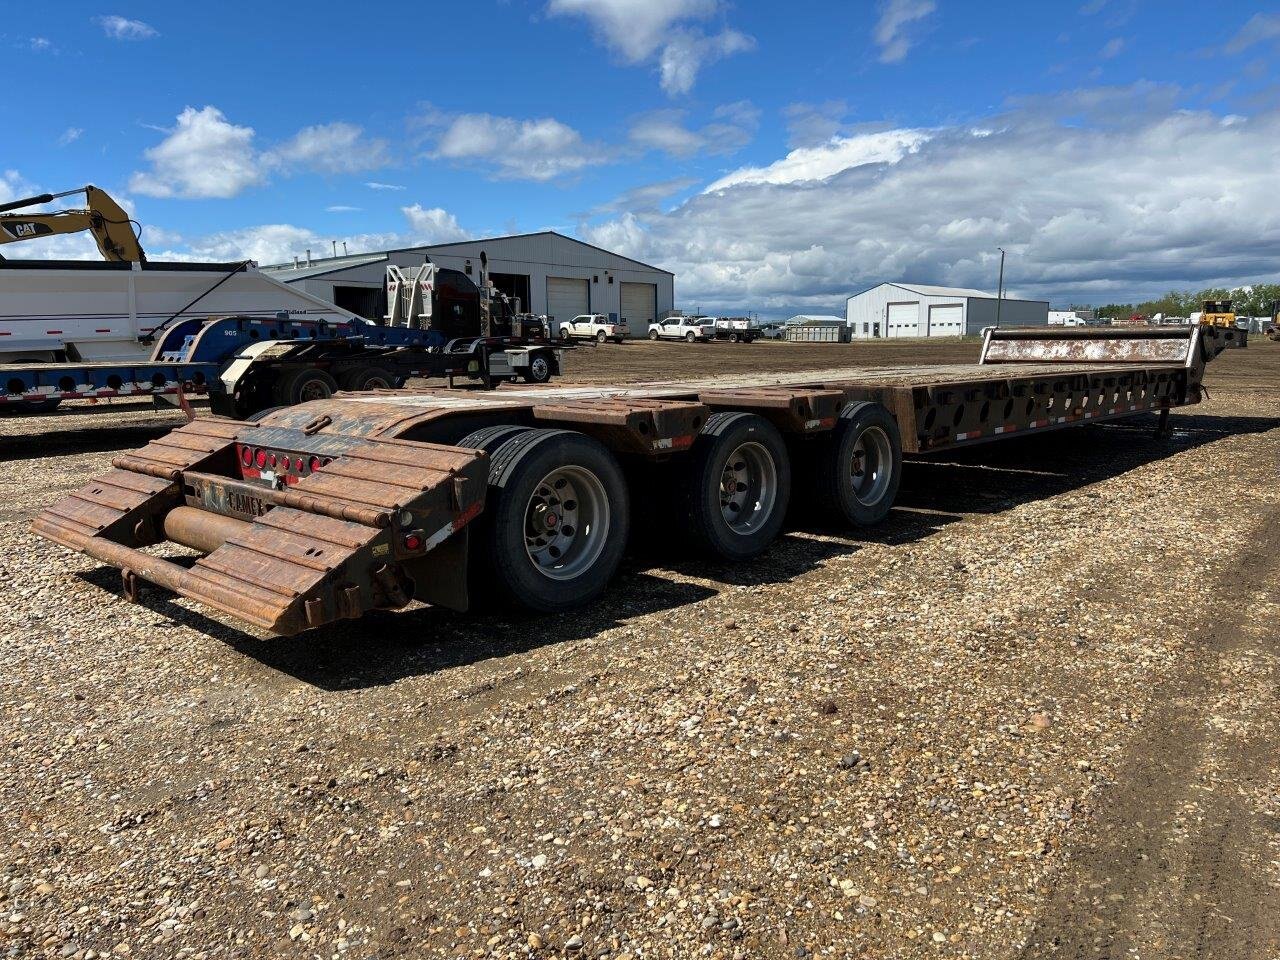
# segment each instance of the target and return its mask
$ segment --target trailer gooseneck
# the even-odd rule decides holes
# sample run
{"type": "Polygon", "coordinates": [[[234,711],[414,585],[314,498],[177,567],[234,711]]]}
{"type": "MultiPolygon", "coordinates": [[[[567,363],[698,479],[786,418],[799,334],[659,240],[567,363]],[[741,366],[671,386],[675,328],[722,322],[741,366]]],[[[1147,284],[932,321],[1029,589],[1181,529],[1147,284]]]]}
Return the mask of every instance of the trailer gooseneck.
{"type": "Polygon", "coordinates": [[[480,394],[383,392],[341,396],[271,412],[254,423],[203,418],[114,461],[112,470],[47,509],[33,523],[36,533],[122,569],[125,594],[136,599],[140,583],[150,582],[267,630],[288,634],[420,600],[462,610],[496,601],[539,611],[562,611],[587,603],[603,591],[622,557],[632,516],[649,517],[655,480],[677,500],[678,526],[697,549],[723,558],[748,560],[764,551],[781,530],[793,487],[851,525],[873,524],[886,516],[897,493],[903,453],[920,454],[1198,403],[1206,364],[1226,347],[1245,345],[1243,332],[1213,327],[1104,330],[989,330],[976,365],[848,369],[744,380],[651,384],[628,388],[548,387],[480,394]],[[190,567],[142,550],[168,541],[202,553],[190,567]]]}

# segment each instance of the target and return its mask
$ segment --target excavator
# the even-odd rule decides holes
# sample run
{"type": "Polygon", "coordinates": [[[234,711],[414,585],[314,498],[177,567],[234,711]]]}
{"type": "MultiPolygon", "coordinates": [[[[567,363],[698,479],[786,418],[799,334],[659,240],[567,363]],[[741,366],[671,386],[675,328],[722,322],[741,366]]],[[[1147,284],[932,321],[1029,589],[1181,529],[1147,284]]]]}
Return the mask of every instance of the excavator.
{"type": "Polygon", "coordinates": [[[1269,306],[1270,318],[1269,323],[1265,329],[1266,336],[1273,342],[1280,342],[1280,300],[1272,300],[1269,306]]]}
{"type": "Polygon", "coordinates": [[[87,185],[78,189],[36,196],[0,204],[0,245],[53,235],[89,231],[93,236],[104,259],[117,262],[144,262],[146,257],[138,238],[140,228],[108,193],[93,185],[87,185]],[[60,198],[79,194],[85,194],[87,207],[43,213],[22,214],[9,212],[23,208],[48,203],[60,198]]]}

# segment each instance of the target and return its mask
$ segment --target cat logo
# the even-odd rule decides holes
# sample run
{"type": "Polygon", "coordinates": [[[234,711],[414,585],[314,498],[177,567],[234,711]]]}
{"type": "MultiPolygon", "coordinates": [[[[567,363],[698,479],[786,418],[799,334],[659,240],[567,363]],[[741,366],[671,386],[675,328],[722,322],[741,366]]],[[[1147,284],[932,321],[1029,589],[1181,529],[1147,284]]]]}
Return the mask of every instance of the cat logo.
{"type": "Polygon", "coordinates": [[[47,225],[34,222],[20,222],[8,223],[0,225],[9,238],[15,240],[29,239],[37,236],[52,233],[52,229],[47,225]]]}

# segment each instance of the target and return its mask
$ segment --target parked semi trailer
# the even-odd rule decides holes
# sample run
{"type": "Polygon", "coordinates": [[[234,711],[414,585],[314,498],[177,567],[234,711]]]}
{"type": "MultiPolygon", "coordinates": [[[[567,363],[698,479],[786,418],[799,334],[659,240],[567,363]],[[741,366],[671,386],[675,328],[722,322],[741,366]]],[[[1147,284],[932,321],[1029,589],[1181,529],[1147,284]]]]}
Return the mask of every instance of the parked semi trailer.
{"type": "Polygon", "coordinates": [[[202,418],[113,461],[113,469],[42,512],[32,526],[42,536],[122,569],[124,595],[135,600],[143,582],[157,585],[260,628],[290,634],[418,600],[459,610],[496,603],[546,612],[566,611],[598,597],[619,565],[633,517],[651,527],[664,507],[673,510],[667,528],[707,555],[744,561],[760,555],[780,532],[794,488],[835,519],[858,527],[886,517],[898,488],[903,453],[928,455],[986,442],[1156,412],[1200,401],[1206,363],[1228,346],[1244,346],[1240,331],[1199,326],[1124,330],[989,330],[975,365],[850,369],[749,379],[653,384],[627,388],[559,387],[489,393],[355,394],[280,409],[252,423],[202,418]],[[166,541],[202,554],[190,567],[143,551],[166,541]]]}
{"type": "Polygon", "coordinates": [[[140,338],[151,343],[144,361],[87,362],[70,360],[0,364],[0,412],[46,412],[67,399],[208,394],[215,413],[243,418],[269,408],[329,397],[340,389],[352,391],[397,387],[408,377],[462,378],[481,382],[487,387],[519,379],[543,384],[559,373],[559,350],[546,339],[543,325],[519,318],[505,298],[492,301],[483,272],[480,287],[460,272],[424,265],[410,278],[396,270],[388,275],[389,312],[382,325],[353,316],[338,323],[282,312],[271,319],[242,315],[202,318],[175,316],[140,338]]]}

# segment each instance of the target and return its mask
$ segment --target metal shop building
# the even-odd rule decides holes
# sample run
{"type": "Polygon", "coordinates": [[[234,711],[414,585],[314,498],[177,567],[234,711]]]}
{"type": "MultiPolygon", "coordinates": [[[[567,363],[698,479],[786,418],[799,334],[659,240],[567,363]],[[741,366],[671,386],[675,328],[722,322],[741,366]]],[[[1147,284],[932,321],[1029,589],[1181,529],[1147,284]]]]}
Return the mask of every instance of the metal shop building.
{"type": "MultiPolygon", "coordinates": [[[[997,324],[997,299],[995,295],[979,290],[908,283],[890,283],[886,282],[849,297],[846,303],[846,321],[853,339],[884,337],[935,337],[977,335],[985,327],[997,324]]],[[[1048,326],[1048,302],[1006,298],[999,302],[1000,326],[1048,326]]]]}
{"type": "Polygon", "coordinates": [[[648,325],[674,308],[674,274],[552,231],[534,233],[397,249],[381,252],[305,260],[261,267],[261,271],[367,318],[378,319],[386,313],[385,270],[388,263],[410,268],[421,265],[427,257],[438,266],[460,270],[478,282],[481,251],[487,254],[490,276],[497,288],[510,297],[518,298],[525,311],[564,321],[585,313],[607,314],[627,319],[631,336],[646,337],[648,325]]]}

